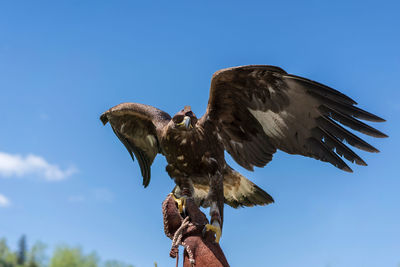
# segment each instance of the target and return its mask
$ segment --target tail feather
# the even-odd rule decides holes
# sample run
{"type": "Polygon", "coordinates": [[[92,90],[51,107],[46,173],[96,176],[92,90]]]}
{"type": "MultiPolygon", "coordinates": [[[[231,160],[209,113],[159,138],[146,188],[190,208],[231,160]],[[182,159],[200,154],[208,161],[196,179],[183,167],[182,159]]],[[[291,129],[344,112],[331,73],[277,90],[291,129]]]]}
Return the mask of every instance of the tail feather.
{"type": "Polygon", "coordinates": [[[246,178],[242,175],[230,168],[224,175],[224,193],[225,203],[229,205],[234,208],[242,207],[245,206],[249,207],[257,205],[266,205],[274,202],[273,198],[269,194],[246,178]]]}
{"type": "MultiPolygon", "coordinates": [[[[249,207],[257,205],[267,205],[274,202],[273,198],[266,192],[239,173],[228,167],[228,168],[224,174],[224,202],[230,206],[234,208],[245,207],[243,206],[249,207]]],[[[210,203],[207,200],[206,202],[209,191],[209,185],[193,183],[194,191],[194,199],[197,205],[207,208],[210,203]]],[[[173,191],[176,195],[180,195],[180,189],[176,186],[173,191]]]]}

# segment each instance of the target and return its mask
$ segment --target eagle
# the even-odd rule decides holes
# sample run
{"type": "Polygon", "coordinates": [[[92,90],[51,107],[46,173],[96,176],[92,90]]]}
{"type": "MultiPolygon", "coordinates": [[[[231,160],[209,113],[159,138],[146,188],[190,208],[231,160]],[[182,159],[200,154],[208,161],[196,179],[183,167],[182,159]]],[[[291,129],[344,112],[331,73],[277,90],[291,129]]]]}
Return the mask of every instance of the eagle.
{"type": "Polygon", "coordinates": [[[133,159],[137,158],[143,178],[144,188],[149,185],[151,174],[150,168],[157,154],[165,155],[167,163],[166,170],[176,185],[171,193],[176,201],[180,211],[185,212],[185,200],[191,196],[198,206],[210,207],[210,223],[205,226],[205,231],[214,231],[217,243],[221,235],[224,203],[234,208],[258,205],[265,205],[275,202],[270,195],[231,167],[226,163],[224,151],[227,151],[236,162],[245,169],[253,171],[253,167],[263,167],[272,160],[274,153],[278,150],[291,154],[301,155],[330,163],[341,170],[353,172],[344,160],[363,166],[368,164],[349,147],[349,145],[368,152],[380,152],[352,132],[357,132],[377,138],[388,137],[384,133],[360,121],[382,122],[386,120],[357,107],[355,101],[341,92],[320,83],[288,73],[279,67],[266,65],[249,65],[222,69],[212,75],[208,105],[205,114],[199,119],[193,112],[190,106],[186,106],[172,117],[167,113],[152,106],[136,103],[123,103],[111,108],[102,114],[100,118],[104,125],[109,122],[115,134],[124,145],[133,159]]]}

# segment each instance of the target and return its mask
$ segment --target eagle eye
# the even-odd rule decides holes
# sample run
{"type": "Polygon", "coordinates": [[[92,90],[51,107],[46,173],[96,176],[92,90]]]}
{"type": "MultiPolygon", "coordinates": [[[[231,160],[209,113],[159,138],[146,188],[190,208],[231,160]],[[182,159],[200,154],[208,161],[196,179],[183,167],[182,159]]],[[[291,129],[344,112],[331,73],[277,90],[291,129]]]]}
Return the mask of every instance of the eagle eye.
{"type": "Polygon", "coordinates": [[[175,124],[180,123],[183,121],[184,117],[184,115],[175,115],[172,120],[173,120],[173,121],[175,124]]]}

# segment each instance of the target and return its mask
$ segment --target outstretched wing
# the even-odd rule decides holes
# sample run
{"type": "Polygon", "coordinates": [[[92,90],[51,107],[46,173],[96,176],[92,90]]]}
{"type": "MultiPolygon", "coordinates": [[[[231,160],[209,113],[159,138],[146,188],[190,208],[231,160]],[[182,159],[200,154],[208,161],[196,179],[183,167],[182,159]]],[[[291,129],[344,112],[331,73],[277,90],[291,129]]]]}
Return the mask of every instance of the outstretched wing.
{"type": "Polygon", "coordinates": [[[104,125],[109,122],[114,132],[127,149],[134,161],[133,153],[138,160],[143,178],[143,183],[144,187],[147,187],[150,181],[150,167],[157,153],[161,152],[159,142],[163,128],[171,119],[170,115],[154,107],[142,104],[134,103],[122,103],[110,109],[102,114],[100,118],[104,125]]]}
{"type": "Polygon", "coordinates": [[[367,165],[364,161],[343,142],[360,149],[371,152],[378,152],[378,150],[340,125],[341,124],[359,132],[375,137],[388,137],[384,134],[357,119],[377,122],[381,122],[385,120],[354,106],[356,102],[345,95],[331,88],[319,83],[287,73],[280,68],[272,66],[256,65],[230,68],[221,70],[215,73],[212,78],[209,101],[206,114],[202,117],[201,122],[205,127],[212,127],[225,148],[240,165],[247,169],[252,170],[254,166],[260,167],[264,166],[272,159],[272,155],[279,149],[291,154],[298,154],[329,162],[335,166],[346,171],[352,172],[340,156],[360,165],[367,165]]]}

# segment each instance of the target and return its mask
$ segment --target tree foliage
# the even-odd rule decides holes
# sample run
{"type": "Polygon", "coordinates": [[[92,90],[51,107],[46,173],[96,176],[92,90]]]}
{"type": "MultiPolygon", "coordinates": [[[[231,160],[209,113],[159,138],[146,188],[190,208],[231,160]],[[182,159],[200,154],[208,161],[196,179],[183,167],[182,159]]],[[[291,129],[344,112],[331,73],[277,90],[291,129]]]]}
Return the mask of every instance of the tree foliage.
{"type": "Polygon", "coordinates": [[[46,253],[47,246],[41,242],[34,243],[30,249],[28,249],[26,237],[22,236],[19,241],[16,251],[12,251],[9,247],[5,238],[0,239],[0,267],[133,267],[133,265],[128,264],[115,260],[110,260],[102,262],[97,254],[93,252],[86,254],[83,251],[81,247],[72,247],[65,245],[61,245],[56,247],[52,255],[49,258],[46,253]]]}
{"type": "Polygon", "coordinates": [[[18,243],[17,260],[18,265],[22,265],[22,267],[25,263],[27,251],[26,236],[24,235],[22,235],[18,243]]]}
{"type": "Polygon", "coordinates": [[[124,263],[119,261],[113,260],[109,260],[104,263],[103,267],[133,267],[133,265],[127,264],[124,263]]]}
{"type": "Polygon", "coordinates": [[[71,248],[65,245],[57,247],[50,262],[49,267],[97,267],[99,263],[99,258],[95,253],[91,253],[86,255],[82,252],[81,248],[71,248]]]}
{"type": "Polygon", "coordinates": [[[32,247],[29,252],[28,255],[28,267],[36,267],[45,266],[47,261],[47,257],[46,252],[47,246],[43,243],[39,241],[37,241],[32,247]]]}

